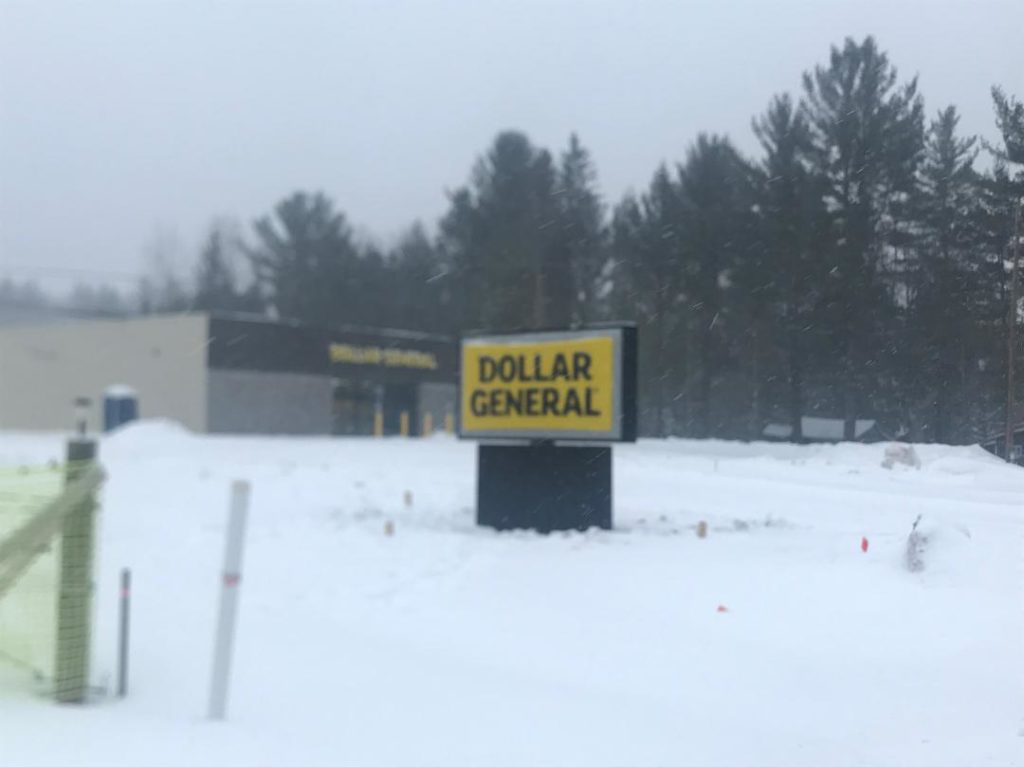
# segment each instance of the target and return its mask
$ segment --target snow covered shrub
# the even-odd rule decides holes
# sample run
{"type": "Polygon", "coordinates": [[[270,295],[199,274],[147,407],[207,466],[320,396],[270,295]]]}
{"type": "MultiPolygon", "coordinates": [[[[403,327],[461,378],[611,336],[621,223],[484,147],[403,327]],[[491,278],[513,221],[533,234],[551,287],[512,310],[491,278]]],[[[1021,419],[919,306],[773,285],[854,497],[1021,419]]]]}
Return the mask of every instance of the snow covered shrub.
{"type": "Polygon", "coordinates": [[[921,572],[924,568],[924,552],[929,540],[928,536],[918,528],[921,518],[920,514],[913,525],[907,541],[905,557],[905,564],[909,571],[914,572],[921,572]]]}
{"type": "Polygon", "coordinates": [[[884,460],[883,458],[882,466],[887,469],[891,469],[898,464],[920,469],[921,464],[916,452],[912,445],[900,443],[893,443],[886,446],[884,460]]]}

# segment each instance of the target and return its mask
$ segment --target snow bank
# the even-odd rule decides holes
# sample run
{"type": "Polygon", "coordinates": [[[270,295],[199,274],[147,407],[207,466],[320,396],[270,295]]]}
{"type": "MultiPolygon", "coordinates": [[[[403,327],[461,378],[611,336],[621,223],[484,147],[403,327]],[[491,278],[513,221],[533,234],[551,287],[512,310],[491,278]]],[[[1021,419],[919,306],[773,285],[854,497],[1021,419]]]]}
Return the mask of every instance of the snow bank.
{"type": "MultiPolygon", "coordinates": [[[[0,765],[87,764],[193,765],[658,764],[736,765],[1022,764],[1024,606],[1024,474],[972,448],[917,446],[921,470],[893,472],[881,468],[885,445],[798,446],[678,440],[650,441],[615,448],[616,531],[546,536],[482,531],[473,526],[475,446],[455,440],[238,438],[193,436],[173,424],[141,422],[104,439],[100,450],[110,475],[103,506],[95,670],[99,681],[113,680],[118,569],[131,565],[136,582],[131,696],[79,712],[9,692],[0,694],[0,765]],[[216,727],[203,722],[229,483],[240,476],[253,482],[253,498],[229,721],[216,727]],[[907,537],[918,515],[929,538],[924,571],[910,574],[904,566],[907,537]]],[[[0,464],[18,457],[60,455],[60,439],[0,434],[0,464]]]]}
{"type": "Polygon", "coordinates": [[[121,426],[104,436],[104,444],[109,447],[114,447],[120,450],[129,450],[144,451],[152,449],[163,451],[169,447],[178,448],[183,441],[194,437],[194,433],[179,423],[168,419],[148,419],[134,421],[121,426]]]}
{"type": "Polygon", "coordinates": [[[133,387],[123,384],[116,384],[108,387],[104,392],[104,396],[115,398],[125,398],[136,397],[138,393],[133,387]]]}

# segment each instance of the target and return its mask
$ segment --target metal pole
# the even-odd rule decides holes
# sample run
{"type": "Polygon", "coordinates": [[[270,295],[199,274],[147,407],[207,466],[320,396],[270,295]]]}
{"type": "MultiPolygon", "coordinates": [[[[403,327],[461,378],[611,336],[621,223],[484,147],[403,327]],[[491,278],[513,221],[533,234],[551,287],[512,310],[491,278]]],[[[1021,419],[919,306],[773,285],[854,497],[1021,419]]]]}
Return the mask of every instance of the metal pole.
{"type": "Polygon", "coordinates": [[[124,568],[121,573],[119,632],[118,677],[118,696],[122,698],[126,696],[128,685],[129,633],[130,617],[131,587],[131,569],[124,568]]]}
{"type": "Polygon", "coordinates": [[[1005,420],[1005,459],[1009,462],[1013,462],[1014,434],[1015,387],[1016,329],[1018,309],[1017,275],[1019,256],[1020,234],[1020,204],[1018,203],[1015,217],[1014,242],[1010,250],[1011,260],[1010,285],[1010,303],[1008,311],[1008,361],[1007,384],[1007,400],[1005,420]]]}
{"type": "Polygon", "coordinates": [[[223,720],[226,715],[228,688],[233,649],[238,603],[244,540],[250,492],[250,484],[245,481],[235,481],[232,486],[231,501],[222,578],[219,614],[216,635],[209,707],[209,718],[215,720],[223,720]]]}

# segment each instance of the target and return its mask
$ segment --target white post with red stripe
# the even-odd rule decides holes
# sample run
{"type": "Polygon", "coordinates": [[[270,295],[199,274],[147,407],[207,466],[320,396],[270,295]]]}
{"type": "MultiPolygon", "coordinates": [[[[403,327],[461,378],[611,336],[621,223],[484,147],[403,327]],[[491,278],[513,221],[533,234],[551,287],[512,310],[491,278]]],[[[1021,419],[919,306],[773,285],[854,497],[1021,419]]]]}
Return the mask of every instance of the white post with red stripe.
{"type": "Polygon", "coordinates": [[[222,721],[226,716],[227,700],[241,578],[242,559],[251,485],[247,481],[237,480],[232,485],[230,507],[223,572],[221,582],[221,592],[216,634],[209,706],[209,719],[222,721]]]}

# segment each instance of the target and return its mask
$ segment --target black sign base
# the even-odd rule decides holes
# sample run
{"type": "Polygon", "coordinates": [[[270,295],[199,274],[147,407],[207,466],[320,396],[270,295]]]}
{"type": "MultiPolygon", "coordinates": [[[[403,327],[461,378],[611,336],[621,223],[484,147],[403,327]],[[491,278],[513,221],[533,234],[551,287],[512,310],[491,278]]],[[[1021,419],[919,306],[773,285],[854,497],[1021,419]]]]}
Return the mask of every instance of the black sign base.
{"type": "Polygon", "coordinates": [[[607,529],[612,527],[612,447],[556,446],[550,442],[527,445],[478,445],[477,524],[499,530],[530,529],[545,533],[568,530],[585,530],[592,527],[607,529]]]}

